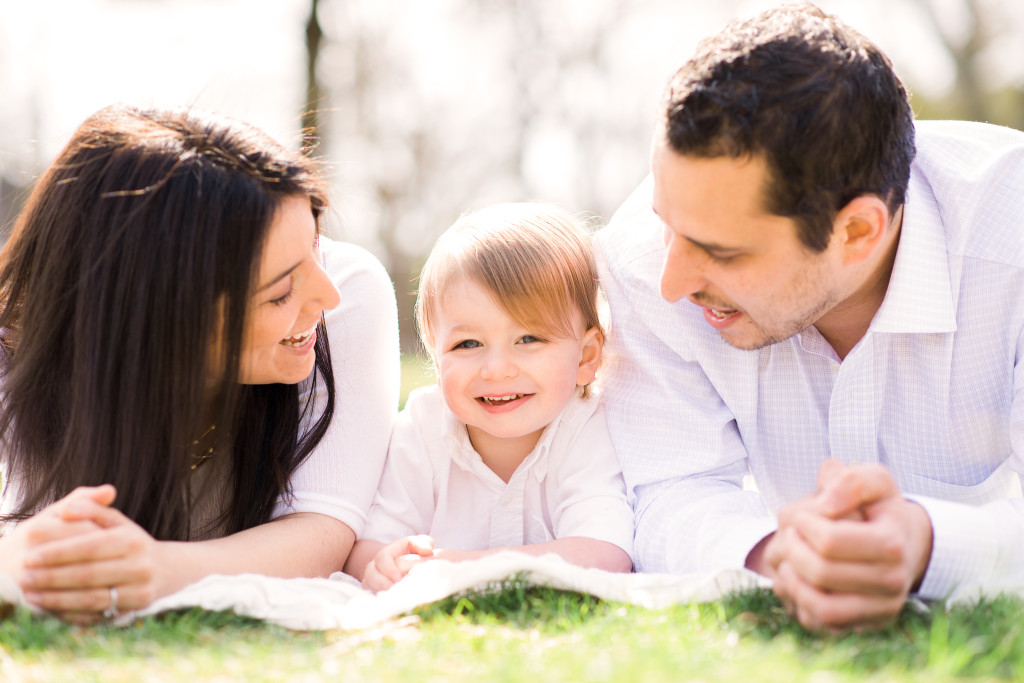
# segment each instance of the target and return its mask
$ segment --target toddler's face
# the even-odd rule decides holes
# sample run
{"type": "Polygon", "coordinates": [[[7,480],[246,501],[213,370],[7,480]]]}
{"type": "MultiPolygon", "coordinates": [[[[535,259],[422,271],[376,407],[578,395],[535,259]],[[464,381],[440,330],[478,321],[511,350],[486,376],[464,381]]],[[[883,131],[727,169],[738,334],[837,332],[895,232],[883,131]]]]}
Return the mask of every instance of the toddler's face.
{"type": "Polygon", "coordinates": [[[435,327],[435,354],[440,384],[447,405],[458,418],[467,424],[472,444],[481,455],[490,447],[509,448],[511,439],[527,453],[535,446],[543,430],[562,411],[578,387],[592,381],[600,360],[602,339],[597,330],[583,330],[582,315],[576,312],[573,338],[554,338],[536,329],[526,329],[510,317],[493,299],[490,292],[469,278],[453,282],[440,304],[435,327]]]}

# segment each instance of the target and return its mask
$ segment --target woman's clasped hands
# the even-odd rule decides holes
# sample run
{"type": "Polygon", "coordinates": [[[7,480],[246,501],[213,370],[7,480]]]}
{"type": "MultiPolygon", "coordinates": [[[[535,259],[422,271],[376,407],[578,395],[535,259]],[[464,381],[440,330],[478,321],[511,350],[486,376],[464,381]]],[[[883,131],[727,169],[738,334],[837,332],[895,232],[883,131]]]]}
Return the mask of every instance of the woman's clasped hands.
{"type": "Polygon", "coordinates": [[[80,487],[14,528],[5,539],[5,558],[0,564],[0,569],[13,576],[21,588],[27,602],[72,623],[87,624],[117,617],[122,612],[144,607],[165,591],[159,590],[161,545],[140,527],[111,506],[117,496],[113,485],[95,487],[80,487]]]}

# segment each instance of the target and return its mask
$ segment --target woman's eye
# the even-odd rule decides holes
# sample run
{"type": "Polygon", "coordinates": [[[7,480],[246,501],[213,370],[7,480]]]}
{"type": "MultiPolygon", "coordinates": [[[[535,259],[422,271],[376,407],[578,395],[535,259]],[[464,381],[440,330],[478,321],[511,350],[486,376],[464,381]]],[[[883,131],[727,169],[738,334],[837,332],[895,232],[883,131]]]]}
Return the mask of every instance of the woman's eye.
{"type": "Polygon", "coordinates": [[[294,288],[289,288],[288,292],[279,298],[271,299],[270,302],[271,303],[278,306],[286,304],[291,298],[294,292],[294,288]]]}
{"type": "Polygon", "coordinates": [[[483,346],[476,340],[464,340],[454,345],[452,349],[470,349],[477,348],[483,346]]]}

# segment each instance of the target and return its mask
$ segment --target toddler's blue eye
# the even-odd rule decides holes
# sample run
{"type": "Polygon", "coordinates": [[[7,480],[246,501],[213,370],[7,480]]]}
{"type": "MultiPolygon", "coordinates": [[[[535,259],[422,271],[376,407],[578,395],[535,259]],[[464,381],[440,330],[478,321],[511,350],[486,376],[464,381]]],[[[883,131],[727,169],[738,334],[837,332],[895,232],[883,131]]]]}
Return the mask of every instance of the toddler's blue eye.
{"type": "Polygon", "coordinates": [[[470,339],[472,340],[465,340],[458,343],[453,346],[454,349],[464,348],[467,349],[477,348],[482,346],[479,341],[470,339]]]}
{"type": "Polygon", "coordinates": [[[520,338],[520,342],[529,344],[530,343],[540,342],[540,339],[532,335],[525,335],[520,338]]]}

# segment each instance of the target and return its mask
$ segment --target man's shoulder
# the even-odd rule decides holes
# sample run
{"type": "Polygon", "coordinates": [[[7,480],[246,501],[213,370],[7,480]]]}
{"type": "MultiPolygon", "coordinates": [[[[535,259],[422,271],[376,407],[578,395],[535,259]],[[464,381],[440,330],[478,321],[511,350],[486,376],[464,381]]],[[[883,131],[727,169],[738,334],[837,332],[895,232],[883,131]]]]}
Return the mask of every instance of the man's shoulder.
{"type": "Polygon", "coordinates": [[[917,120],[914,125],[918,146],[928,152],[932,145],[951,146],[967,152],[975,151],[982,154],[989,150],[1024,146],[1024,132],[1016,129],[982,122],[951,120],[917,120]]]}
{"type": "Polygon", "coordinates": [[[1013,194],[1019,198],[1019,181],[1024,175],[1024,132],[1010,128],[985,123],[962,121],[919,121],[915,123],[917,151],[914,162],[915,168],[928,179],[930,184],[939,192],[948,189],[983,191],[1004,186],[1017,188],[1013,194]]]}
{"type": "MultiPolygon", "coordinates": [[[[952,254],[1024,268],[1024,232],[1020,228],[1020,217],[1024,212],[1024,194],[1019,189],[1024,186],[1024,132],[984,123],[957,121],[918,121],[917,126],[917,153],[913,168],[918,188],[927,188],[923,196],[932,195],[935,207],[935,214],[942,224],[948,251],[952,254]]],[[[908,204],[912,207],[916,199],[912,191],[908,196],[908,204]]]]}
{"type": "Polygon", "coordinates": [[[612,273],[629,267],[636,261],[659,251],[664,247],[661,235],[661,223],[651,207],[653,187],[653,177],[649,175],[635,189],[616,211],[608,225],[597,232],[595,236],[595,245],[600,259],[612,273]]]}

